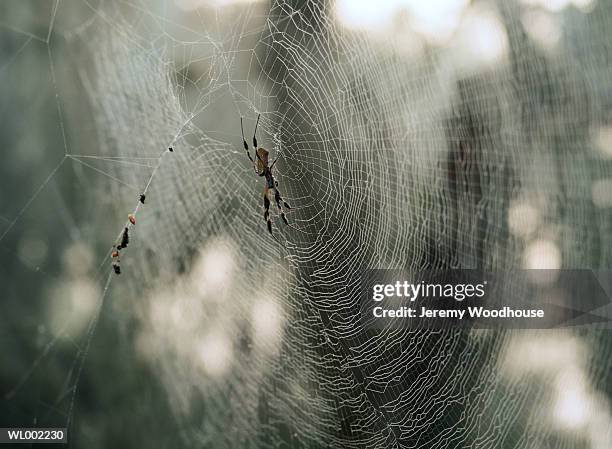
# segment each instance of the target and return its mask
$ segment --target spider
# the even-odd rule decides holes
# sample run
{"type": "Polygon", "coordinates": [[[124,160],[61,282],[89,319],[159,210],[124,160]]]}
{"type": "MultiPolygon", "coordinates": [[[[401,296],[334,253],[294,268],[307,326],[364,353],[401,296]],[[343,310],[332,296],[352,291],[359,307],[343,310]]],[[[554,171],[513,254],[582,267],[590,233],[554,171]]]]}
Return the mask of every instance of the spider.
{"type": "Polygon", "coordinates": [[[256,136],[257,127],[260,119],[260,114],[258,116],[253,137],[253,146],[255,150],[255,154],[257,161],[250,155],[249,147],[244,137],[243,125],[243,121],[241,116],[241,129],[243,140],[243,145],[257,175],[261,177],[265,177],[265,183],[263,192],[264,214],[264,218],[267,222],[268,231],[272,236],[272,224],[269,211],[270,203],[269,195],[272,190],[274,193],[274,199],[277,205],[278,211],[282,219],[287,226],[289,225],[281,204],[289,211],[291,208],[288,203],[283,200],[278,189],[278,183],[272,174],[272,170],[278,159],[278,155],[271,165],[269,165],[269,152],[263,148],[258,146],[256,136]]]}

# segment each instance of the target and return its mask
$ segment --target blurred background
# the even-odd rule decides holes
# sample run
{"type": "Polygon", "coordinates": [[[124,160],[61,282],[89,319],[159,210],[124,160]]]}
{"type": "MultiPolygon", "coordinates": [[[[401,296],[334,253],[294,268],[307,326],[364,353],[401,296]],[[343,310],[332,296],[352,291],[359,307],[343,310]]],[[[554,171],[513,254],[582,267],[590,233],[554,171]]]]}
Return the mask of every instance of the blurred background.
{"type": "Polygon", "coordinates": [[[359,322],[360,268],[473,268],[502,271],[517,268],[585,268],[610,270],[612,259],[612,3],[603,0],[435,1],[398,0],[276,1],[239,0],[4,0],[0,5],[0,91],[2,154],[0,169],[0,426],[69,426],[70,447],[218,447],[612,448],[612,339],[609,330],[590,327],[542,331],[370,331],[359,322]],[[287,228],[273,211],[273,239],[267,232],[262,209],[262,180],[256,177],[241,146],[240,116],[249,142],[259,113],[258,142],[280,158],[274,170],[282,195],[292,205],[287,228]],[[110,250],[143,191],[147,201],[138,208],[129,246],[122,252],[120,277],[111,272],[110,250]]]}

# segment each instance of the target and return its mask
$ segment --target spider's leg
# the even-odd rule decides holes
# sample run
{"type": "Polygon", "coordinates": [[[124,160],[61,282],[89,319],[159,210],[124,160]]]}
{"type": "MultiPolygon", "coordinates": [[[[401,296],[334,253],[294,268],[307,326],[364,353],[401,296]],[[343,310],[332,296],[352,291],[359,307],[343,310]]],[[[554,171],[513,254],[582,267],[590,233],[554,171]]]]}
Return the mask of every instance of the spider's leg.
{"type": "Polygon", "coordinates": [[[290,210],[292,209],[290,205],[280,197],[280,192],[278,192],[278,181],[274,180],[275,189],[278,193],[280,201],[282,201],[283,204],[285,209],[290,210]]]}
{"type": "Polygon", "coordinates": [[[281,206],[281,202],[283,202],[280,194],[277,188],[274,189],[275,195],[275,200],[277,205],[278,211],[282,219],[286,225],[290,225],[289,224],[281,206]]]}
{"type": "Polygon", "coordinates": [[[254,131],[253,140],[253,145],[256,152],[258,147],[257,143],[256,134],[257,129],[260,117],[260,114],[259,114],[257,119],[256,124],[254,131]]]}
{"type": "Polygon", "coordinates": [[[270,234],[272,235],[272,225],[269,212],[270,205],[270,201],[268,197],[268,187],[264,188],[264,218],[267,222],[267,227],[270,234]]]}
{"type": "Polygon", "coordinates": [[[270,170],[272,170],[272,169],[278,160],[280,156],[279,154],[275,159],[270,166],[270,170]]]}
{"type": "Polygon", "coordinates": [[[276,185],[275,191],[276,191],[278,195],[278,199],[282,202],[284,206],[287,210],[291,210],[292,209],[290,205],[280,197],[280,192],[278,192],[278,181],[275,181],[275,187],[276,185]]]}
{"type": "Polygon", "coordinates": [[[240,120],[241,122],[241,131],[243,142],[244,149],[246,150],[246,153],[248,157],[253,164],[255,164],[255,162],[253,158],[252,158],[250,154],[248,145],[244,137],[243,124],[243,119],[242,116],[240,120]]]}

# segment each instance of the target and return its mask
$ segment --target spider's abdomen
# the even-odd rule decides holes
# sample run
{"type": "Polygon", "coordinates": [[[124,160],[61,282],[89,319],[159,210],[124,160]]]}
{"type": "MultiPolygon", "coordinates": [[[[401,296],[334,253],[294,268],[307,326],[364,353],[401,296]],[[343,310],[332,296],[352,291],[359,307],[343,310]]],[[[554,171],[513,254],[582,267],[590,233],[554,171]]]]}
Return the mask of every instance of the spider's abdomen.
{"type": "Polygon", "coordinates": [[[263,164],[263,166],[267,167],[269,162],[269,152],[263,148],[258,148],[256,151],[258,162],[258,164],[263,164]]]}

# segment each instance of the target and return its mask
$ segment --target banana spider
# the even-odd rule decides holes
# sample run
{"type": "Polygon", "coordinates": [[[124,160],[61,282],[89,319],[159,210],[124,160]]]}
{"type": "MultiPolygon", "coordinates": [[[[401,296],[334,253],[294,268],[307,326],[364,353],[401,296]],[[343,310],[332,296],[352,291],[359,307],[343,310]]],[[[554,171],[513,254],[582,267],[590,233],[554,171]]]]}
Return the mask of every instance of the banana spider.
{"type": "Polygon", "coordinates": [[[253,146],[255,150],[256,161],[250,154],[248,145],[244,137],[243,124],[243,120],[241,116],[241,129],[243,141],[243,145],[257,175],[261,177],[265,177],[265,183],[263,192],[264,218],[267,222],[268,231],[272,236],[272,224],[269,211],[270,203],[270,193],[274,193],[274,200],[277,205],[279,214],[286,225],[289,225],[281,204],[289,211],[291,208],[288,203],[283,200],[278,189],[278,181],[276,181],[272,173],[272,170],[278,159],[278,155],[271,165],[269,165],[269,152],[263,148],[258,146],[256,136],[257,127],[260,119],[260,114],[258,116],[253,137],[253,146]]]}

